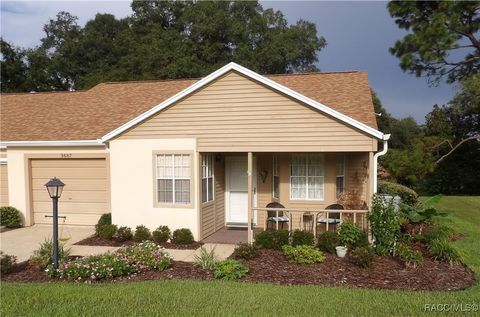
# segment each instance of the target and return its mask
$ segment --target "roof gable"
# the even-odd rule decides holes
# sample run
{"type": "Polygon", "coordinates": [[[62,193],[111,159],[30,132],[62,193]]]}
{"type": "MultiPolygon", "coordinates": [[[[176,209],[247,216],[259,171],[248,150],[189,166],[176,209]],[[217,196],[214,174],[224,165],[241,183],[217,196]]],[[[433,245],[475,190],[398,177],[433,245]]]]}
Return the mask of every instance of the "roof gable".
{"type": "Polygon", "coordinates": [[[249,78],[292,98],[328,115],[333,117],[346,124],[356,128],[370,135],[379,139],[383,139],[385,134],[371,127],[335,110],[324,105],[270,79],[260,75],[246,68],[235,63],[231,62],[185,89],[145,112],[114,130],[104,135],[101,139],[102,142],[106,142],[114,138],[129,129],[173,104],[178,101],[186,97],[202,88],[231,71],[235,71],[249,78]]]}

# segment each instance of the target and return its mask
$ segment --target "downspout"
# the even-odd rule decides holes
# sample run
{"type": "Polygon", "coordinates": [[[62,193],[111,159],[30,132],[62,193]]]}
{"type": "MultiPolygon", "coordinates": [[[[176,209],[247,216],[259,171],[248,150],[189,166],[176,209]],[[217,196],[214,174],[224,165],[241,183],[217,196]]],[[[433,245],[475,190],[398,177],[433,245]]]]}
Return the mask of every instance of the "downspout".
{"type": "Polygon", "coordinates": [[[388,141],[391,135],[390,134],[387,134],[383,135],[383,147],[382,151],[378,152],[374,155],[374,161],[373,172],[375,173],[373,179],[373,194],[377,194],[377,181],[378,175],[377,177],[378,171],[378,158],[386,154],[388,150],[388,141]]]}

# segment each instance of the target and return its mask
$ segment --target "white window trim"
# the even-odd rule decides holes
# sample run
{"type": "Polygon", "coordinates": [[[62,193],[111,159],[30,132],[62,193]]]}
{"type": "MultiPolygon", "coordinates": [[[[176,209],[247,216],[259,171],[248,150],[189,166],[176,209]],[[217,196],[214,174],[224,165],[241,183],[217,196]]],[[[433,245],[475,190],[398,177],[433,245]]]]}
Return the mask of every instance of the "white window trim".
{"type": "Polygon", "coordinates": [[[338,173],[338,169],[336,169],[336,174],[335,190],[336,198],[339,198],[338,190],[337,185],[337,179],[340,177],[344,178],[343,179],[342,185],[343,189],[343,193],[345,190],[345,181],[346,163],[346,155],[344,154],[342,155],[343,163],[343,174],[337,174],[338,173]]]}
{"type": "Polygon", "coordinates": [[[214,165],[215,165],[214,160],[214,155],[212,154],[208,154],[204,156],[202,156],[202,185],[203,183],[203,179],[207,179],[207,200],[203,202],[203,192],[201,197],[200,198],[203,204],[208,203],[215,200],[215,177],[214,170],[215,172],[214,165]],[[203,174],[204,168],[204,166],[208,168],[208,157],[210,157],[211,169],[211,177],[207,177],[203,174]],[[208,189],[209,179],[211,178],[212,186],[212,191],[211,196],[213,197],[209,197],[208,189]],[[207,165],[204,165],[204,163],[207,163],[207,165]]]}
{"type": "Polygon", "coordinates": [[[182,206],[188,206],[192,204],[192,169],[191,158],[192,160],[191,154],[179,153],[160,153],[155,155],[156,179],[156,204],[161,205],[168,205],[175,206],[173,205],[182,206]],[[189,193],[190,191],[189,198],[189,202],[176,202],[175,197],[175,180],[190,180],[189,193]],[[188,177],[175,177],[175,155],[182,155],[188,156],[189,160],[190,176],[188,177]],[[163,155],[164,156],[172,156],[172,178],[163,178],[158,176],[158,157],[163,155]],[[159,201],[158,190],[159,190],[158,185],[158,180],[172,180],[172,202],[163,202],[159,201]]]}
{"type": "MultiPolygon", "coordinates": [[[[306,175],[304,176],[292,176],[291,173],[292,159],[292,155],[290,158],[290,173],[290,200],[299,201],[324,201],[325,199],[325,159],[324,155],[318,154],[321,158],[322,158],[322,167],[323,175],[321,176],[311,176],[321,178],[323,189],[322,196],[323,197],[314,199],[315,198],[309,198],[308,195],[308,164],[307,162],[306,169],[306,175]],[[292,195],[292,177],[302,177],[306,178],[306,188],[305,186],[306,194],[306,198],[293,198],[292,195]]],[[[297,154],[299,155],[303,155],[307,156],[312,154],[297,154]]],[[[312,155],[317,155],[316,153],[312,155]]]]}

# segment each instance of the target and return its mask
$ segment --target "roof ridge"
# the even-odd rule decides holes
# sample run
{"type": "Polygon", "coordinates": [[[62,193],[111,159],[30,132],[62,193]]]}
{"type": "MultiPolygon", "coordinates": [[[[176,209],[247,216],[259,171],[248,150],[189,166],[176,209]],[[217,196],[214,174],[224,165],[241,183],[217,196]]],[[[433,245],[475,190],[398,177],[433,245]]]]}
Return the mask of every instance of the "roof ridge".
{"type": "Polygon", "coordinates": [[[1,94],[2,96],[7,95],[38,95],[55,94],[59,94],[63,93],[68,94],[81,93],[85,93],[89,91],[87,90],[77,90],[73,91],[45,91],[39,92],[35,91],[29,92],[2,92],[1,94]]]}
{"type": "Polygon", "coordinates": [[[268,77],[287,76],[293,76],[312,75],[323,75],[334,74],[353,73],[362,73],[366,71],[358,70],[349,70],[347,71],[331,71],[325,72],[321,71],[315,72],[306,72],[298,73],[278,74],[272,74],[262,75],[268,77]]]}

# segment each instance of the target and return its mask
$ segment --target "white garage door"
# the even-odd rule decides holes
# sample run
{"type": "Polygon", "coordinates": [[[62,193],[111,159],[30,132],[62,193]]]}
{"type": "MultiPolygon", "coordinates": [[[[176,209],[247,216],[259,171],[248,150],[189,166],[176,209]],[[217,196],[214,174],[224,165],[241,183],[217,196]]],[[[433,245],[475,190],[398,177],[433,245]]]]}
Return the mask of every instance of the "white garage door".
{"type": "MultiPolygon", "coordinates": [[[[31,173],[32,203],[34,223],[51,223],[52,219],[44,217],[47,215],[52,215],[52,202],[44,185],[51,178],[55,177],[59,178],[66,184],[59,202],[59,215],[66,216],[66,224],[79,225],[92,225],[96,224],[101,214],[110,212],[108,184],[108,175],[105,159],[31,159],[31,173]]],[[[58,221],[62,222],[62,218],[58,221]]]]}

